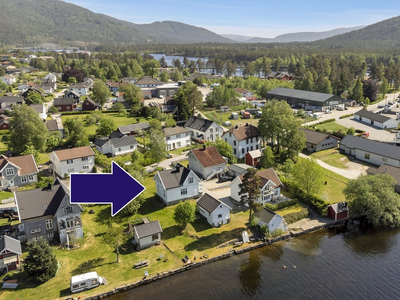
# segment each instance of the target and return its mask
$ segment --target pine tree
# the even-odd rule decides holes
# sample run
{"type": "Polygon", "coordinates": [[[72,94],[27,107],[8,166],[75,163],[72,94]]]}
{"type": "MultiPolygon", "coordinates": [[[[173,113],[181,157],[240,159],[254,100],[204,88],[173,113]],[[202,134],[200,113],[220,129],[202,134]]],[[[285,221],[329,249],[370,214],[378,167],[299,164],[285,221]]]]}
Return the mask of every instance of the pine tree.
{"type": "Polygon", "coordinates": [[[58,268],[57,264],[57,260],[55,256],[52,252],[52,248],[51,248],[46,240],[42,240],[38,241],[33,241],[28,243],[28,255],[24,261],[24,267],[30,277],[35,278],[42,283],[46,282],[50,279],[55,276],[58,268]]]}
{"type": "Polygon", "coordinates": [[[249,204],[250,209],[249,210],[249,224],[251,221],[252,215],[252,211],[258,211],[260,208],[260,204],[255,202],[257,200],[261,193],[259,188],[261,179],[257,174],[257,169],[249,168],[243,177],[242,182],[239,186],[240,190],[238,195],[241,196],[241,204],[249,204]]]}

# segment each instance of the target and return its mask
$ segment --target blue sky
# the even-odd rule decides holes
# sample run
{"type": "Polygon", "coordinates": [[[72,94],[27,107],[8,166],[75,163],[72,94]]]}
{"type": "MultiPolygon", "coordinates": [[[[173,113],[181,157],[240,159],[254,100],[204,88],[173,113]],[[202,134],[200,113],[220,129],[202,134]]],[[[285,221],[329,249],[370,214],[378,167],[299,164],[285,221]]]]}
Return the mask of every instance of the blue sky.
{"type": "Polygon", "coordinates": [[[86,8],[92,11],[105,14],[120,19],[140,24],[168,20],[177,21],[206,28],[219,34],[234,34],[264,37],[274,37],[280,34],[304,31],[323,31],[343,27],[350,27],[362,25],[368,25],[386,19],[400,15],[400,8],[398,0],[377,1],[361,0],[312,1],[308,0],[277,0],[273,1],[261,0],[238,1],[234,0],[204,0],[200,1],[178,0],[161,0],[139,1],[119,0],[115,1],[105,0],[64,0],[86,8]]]}

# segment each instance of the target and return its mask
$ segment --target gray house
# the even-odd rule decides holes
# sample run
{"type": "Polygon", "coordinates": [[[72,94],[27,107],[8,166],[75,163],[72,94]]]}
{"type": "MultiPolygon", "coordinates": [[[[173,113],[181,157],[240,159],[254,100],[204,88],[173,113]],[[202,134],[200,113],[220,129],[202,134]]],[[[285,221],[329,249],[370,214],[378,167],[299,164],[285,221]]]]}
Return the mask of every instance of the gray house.
{"type": "Polygon", "coordinates": [[[137,246],[137,249],[140,250],[160,243],[161,241],[161,233],[163,232],[160,224],[158,220],[151,222],[135,226],[134,227],[134,240],[137,246]]]}
{"type": "Polygon", "coordinates": [[[38,170],[33,155],[29,155],[13,157],[9,158],[1,154],[0,159],[0,189],[3,190],[11,188],[17,186],[23,186],[28,184],[37,182],[37,178],[38,170]]]}
{"type": "Polygon", "coordinates": [[[339,138],[333,136],[329,134],[326,134],[306,129],[300,129],[305,133],[306,141],[305,146],[307,151],[311,152],[315,152],[328,149],[337,147],[339,139],[339,138]]]}
{"type": "Polygon", "coordinates": [[[15,192],[14,195],[21,223],[18,227],[20,232],[18,239],[23,242],[28,241],[42,239],[59,241],[64,244],[71,245],[76,244],[77,239],[83,238],[83,231],[81,219],[81,213],[83,209],[79,204],[70,204],[70,191],[66,185],[57,178],[53,185],[42,188],[32,190],[20,191],[15,192]]]}

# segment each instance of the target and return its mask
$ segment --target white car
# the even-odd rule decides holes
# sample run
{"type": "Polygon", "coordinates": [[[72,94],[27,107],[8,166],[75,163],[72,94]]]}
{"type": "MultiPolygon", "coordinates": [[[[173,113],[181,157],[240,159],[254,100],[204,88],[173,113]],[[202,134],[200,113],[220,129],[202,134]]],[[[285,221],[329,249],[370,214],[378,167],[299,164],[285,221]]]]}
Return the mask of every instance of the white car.
{"type": "Polygon", "coordinates": [[[333,112],[329,110],[325,110],[325,114],[329,114],[333,112]]]}

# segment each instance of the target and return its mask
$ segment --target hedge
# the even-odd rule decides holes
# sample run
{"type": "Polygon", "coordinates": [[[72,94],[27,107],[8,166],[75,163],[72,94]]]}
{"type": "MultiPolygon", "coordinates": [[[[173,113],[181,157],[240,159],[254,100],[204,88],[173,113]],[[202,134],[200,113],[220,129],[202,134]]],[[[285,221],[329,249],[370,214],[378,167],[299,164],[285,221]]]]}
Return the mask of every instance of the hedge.
{"type": "Polygon", "coordinates": [[[322,124],[333,122],[337,120],[334,118],[330,118],[332,119],[328,119],[312,125],[313,126],[323,125],[322,124]]]}
{"type": "Polygon", "coordinates": [[[308,216],[309,212],[307,208],[303,208],[301,211],[297,212],[290,213],[284,216],[285,220],[288,223],[286,224],[290,224],[305,218],[308,216]]]}
{"type": "Polygon", "coordinates": [[[339,119],[343,119],[349,117],[354,116],[353,112],[352,114],[348,114],[340,116],[339,119]]]}
{"type": "MultiPolygon", "coordinates": [[[[89,114],[93,111],[72,111],[74,112],[70,111],[72,112],[62,112],[62,115],[76,115],[85,114],[89,114]]],[[[117,113],[120,111],[116,110],[106,110],[102,111],[102,110],[98,112],[100,112],[104,114],[113,113],[117,113]]]]}
{"type": "Polygon", "coordinates": [[[272,211],[276,211],[293,205],[298,204],[298,200],[296,199],[292,199],[292,200],[275,204],[271,204],[267,203],[265,205],[266,208],[272,211]]]}

